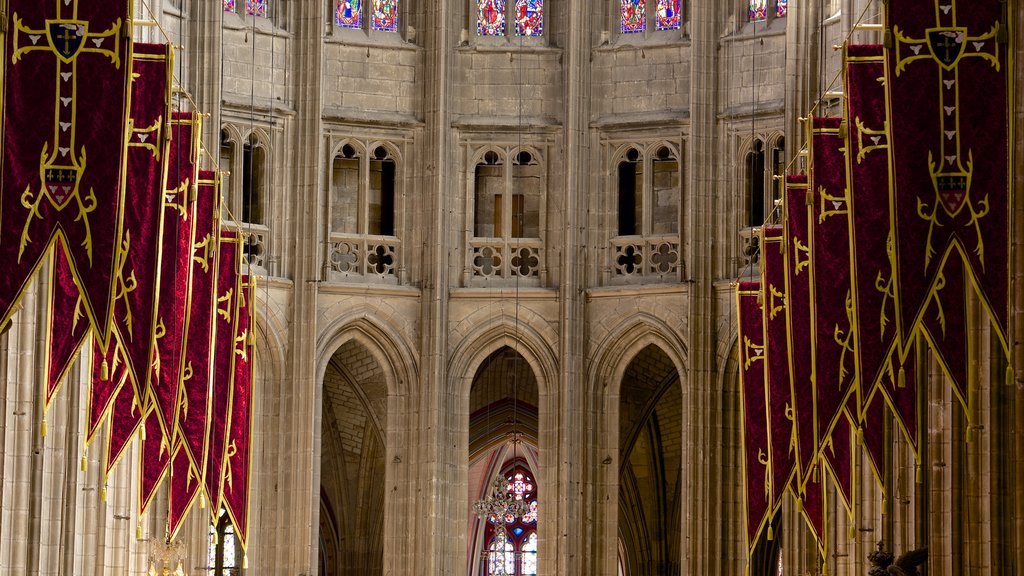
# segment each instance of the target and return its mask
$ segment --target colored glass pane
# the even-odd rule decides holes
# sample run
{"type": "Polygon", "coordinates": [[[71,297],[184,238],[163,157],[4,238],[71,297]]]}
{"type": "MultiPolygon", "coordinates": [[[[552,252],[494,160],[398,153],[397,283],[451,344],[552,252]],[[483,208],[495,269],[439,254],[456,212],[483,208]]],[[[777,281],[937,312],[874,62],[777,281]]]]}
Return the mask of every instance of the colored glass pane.
{"type": "Polygon", "coordinates": [[[503,532],[493,538],[489,547],[488,562],[488,575],[505,574],[515,574],[515,553],[513,543],[503,532]]]}
{"type": "Polygon", "coordinates": [[[523,523],[530,524],[536,523],[537,519],[537,515],[538,505],[536,500],[532,500],[530,504],[530,508],[528,512],[523,516],[523,523]]]}
{"type": "Polygon", "coordinates": [[[645,0],[621,0],[621,31],[624,33],[632,33],[643,32],[646,27],[646,7],[645,0]]]}
{"type": "Polygon", "coordinates": [[[372,29],[378,31],[394,32],[397,31],[398,17],[398,0],[373,0],[372,29]]]}
{"type": "Polygon", "coordinates": [[[360,28],[362,23],[361,18],[361,4],[360,0],[340,0],[337,4],[335,14],[335,22],[338,27],[345,28],[360,28]]]}
{"type": "Polygon", "coordinates": [[[225,527],[223,538],[223,568],[235,568],[239,567],[237,555],[238,542],[235,533],[233,525],[229,524],[225,527]]]}
{"type": "Polygon", "coordinates": [[[680,0],[658,0],[657,5],[657,11],[656,30],[675,30],[681,28],[680,5],[680,0]]]}
{"type": "Polygon", "coordinates": [[[787,16],[788,10],[788,0],[776,0],[776,17],[783,17],[787,16]]]}
{"type": "Polygon", "coordinates": [[[223,0],[223,10],[226,12],[234,12],[236,8],[236,0],[223,0]]]}
{"type": "Polygon", "coordinates": [[[482,36],[503,36],[505,33],[505,0],[478,0],[478,34],[482,36]]]}
{"type": "Polygon", "coordinates": [[[268,9],[268,0],[246,0],[246,13],[249,15],[261,17],[266,17],[268,9]]]}
{"type": "Polygon", "coordinates": [[[767,19],[767,0],[750,0],[749,4],[748,17],[749,21],[761,21],[767,19]]]}
{"type": "Polygon", "coordinates": [[[543,33],[543,0],[516,0],[516,36],[541,36],[543,33]]]}
{"type": "Polygon", "coordinates": [[[535,531],[526,540],[523,544],[521,554],[521,576],[535,576],[537,573],[537,551],[538,539],[535,531]]]}

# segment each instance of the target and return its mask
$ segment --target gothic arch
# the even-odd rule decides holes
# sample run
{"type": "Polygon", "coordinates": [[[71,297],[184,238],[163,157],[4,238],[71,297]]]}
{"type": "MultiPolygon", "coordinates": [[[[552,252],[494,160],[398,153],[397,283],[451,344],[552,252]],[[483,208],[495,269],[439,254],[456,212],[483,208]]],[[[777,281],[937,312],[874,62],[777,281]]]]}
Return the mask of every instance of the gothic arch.
{"type": "Polygon", "coordinates": [[[317,360],[316,373],[318,382],[322,381],[328,365],[335,351],[350,340],[355,340],[365,347],[384,370],[389,396],[407,396],[410,383],[416,381],[416,364],[412,350],[399,331],[385,322],[364,312],[355,311],[337,318],[322,330],[318,340],[316,356],[317,360]]]}
{"type": "Polygon", "coordinates": [[[605,397],[612,394],[618,395],[624,373],[630,361],[642,350],[652,344],[661,349],[672,361],[682,381],[688,372],[686,363],[687,347],[675,329],[656,316],[641,311],[608,332],[602,341],[596,346],[591,371],[588,377],[593,390],[605,397]]]}

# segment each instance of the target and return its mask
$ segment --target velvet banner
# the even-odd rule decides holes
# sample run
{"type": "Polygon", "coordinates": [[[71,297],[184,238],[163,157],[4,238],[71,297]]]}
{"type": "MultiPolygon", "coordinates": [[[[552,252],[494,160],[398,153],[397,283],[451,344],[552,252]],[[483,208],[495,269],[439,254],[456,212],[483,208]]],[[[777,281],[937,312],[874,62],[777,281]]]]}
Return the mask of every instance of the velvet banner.
{"type": "Polygon", "coordinates": [[[809,474],[809,479],[799,494],[795,493],[796,486],[792,486],[794,497],[798,502],[800,514],[803,518],[815,541],[819,553],[823,559],[827,558],[826,552],[827,546],[826,534],[827,526],[826,522],[827,516],[826,511],[827,485],[822,474],[809,474]]]}
{"type": "Polygon", "coordinates": [[[893,276],[893,263],[891,219],[889,200],[890,177],[888,119],[886,115],[884,78],[885,68],[883,49],[881,45],[847,45],[845,59],[846,119],[848,130],[846,155],[850,194],[850,247],[853,291],[855,371],[862,398],[869,396],[886,370],[892,353],[898,341],[893,276]]]}
{"type": "Polygon", "coordinates": [[[854,464],[854,450],[855,430],[845,411],[836,422],[821,451],[824,464],[829,471],[835,485],[841,501],[851,520],[855,519],[854,511],[855,499],[855,475],[857,470],[854,464]]]}
{"type": "Polygon", "coordinates": [[[88,386],[86,438],[85,442],[87,446],[92,442],[102,423],[106,419],[118,392],[121,386],[127,381],[127,371],[123,361],[120,356],[115,356],[113,364],[108,366],[108,378],[96,378],[98,367],[103,359],[94,346],[92,359],[93,365],[92,374],[88,386]]]}
{"type": "Polygon", "coordinates": [[[187,375],[185,360],[186,321],[191,289],[193,244],[195,237],[195,204],[193,194],[198,181],[199,139],[201,131],[201,116],[193,113],[173,113],[171,117],[171,140],[168,153],[166,182],[164,193],[164,219],[161,260],[160,293],[157,310],[154,374],[151,379],[151,395],[166,438],[174,438],[178,432],[177,420],[183,381],[187,375]]]}
{"type": "Polygon", "coordinates": [[[783,228],[779,226],[765,226],[762,230],[761,253],[761,284],[763,291],[764,303],[763,307],[765,336],[766,392],[769,450],[771,477],[771,503],[770,508],[772,515],[781,506],[788,486],[795,472],[796,458],[796,441],[791,382],[789,364],[790,359],[788,341],[788,299],[785,291],[786,275],[786,259],[783,228]]]}
{"type": "Polygon", "coordinates": [[[202,490],[202,482],[188,455],[184,443],[178,443],[171,460],[168,496],[168,528],[167,533],[169,540],[174,541],[188,514],[202,490]]]}
{"type": "Polygon", "coordinates": [[[5,21],[3,72],[2,167],[0,171],[0,260],[5,272],[0,278],[0,325],[5,324],[55,239],[63,236],[75,282],[83,297],[83,308],[100,342],[108,339],[124,203],[123,177],[131,80],[131,3],[125,0],[97,1],[72,0],[41,2],[37,0],[8,0],[2,15],[5,21]]]}
{"type": "Polygon", "coordinates": [[[765,389],[765,351],[763,317],[760,286],[759,282],[739,282],[737,290],[738,337],[743,421],[743,438],[747,548],[748,552],[752,551],[760,533],[768,522],[771,503],[771,477],[769,468],[767,411],[765,389]]]}
{"type": "Polygon", "coordinates": [[[134,389],[131,385],[124,381],[119,388],[114,400],[109,418],[107,451],[105,465],[105,479],[110,477],[115,467],[119,463],[142,424],[145,407],[135,394],[134,389]]]}
{"type": "Polygon", "coordinates": [[[47,322],[43,325],[50,327],[46,335],[46,352],[44,357],[46,380],[43,413],[44,419],[62,383],[77,357],[89,331],[89,322],[84,309],[84,303],[74,281],[74,277],[63,246],[63,241],[58,239],[52,252],[51,265],[51,276],[48,288],[47,322]]]}
{"type": "Polygon", "coordinates": [[[882,378],[877,389],[886,400],[897,423],[915,454],[919,454],[920,439],[919,420],[919,399],[918,366],[923,345],[916,337],[908,355],[902,361],[895,355],[887,375],[882,378]]]}
{"type": "Polygon", "coordinates": [[[234,353],[235,359],[231,415],[229,428],[222,496],[223,503],[236,530],[236,534],[243,549],[247,548],[249,532],[249,514],[250,482],[252,471],[252,442],[254,362],[254,301],[255,278],[247,275],[242,277],[242,288],[234,341],[234,353]]]}
{"type": "MultiPolygon", "coordinates": [[[[883,393],[876,387],[872,393],[862,399],[863,403],[860,426],[858,432],[858,439],[862,442],[861,446],[870,466],[876,484],[884,491],[883,479],[885,456],[885,445],[884,420],[886,416],[886,401],[883,393]]],[[[888,377],[883,374],[883,378],[888,377]]]]}
{"type": "Polygon", "coordinates": [[[209,391],[214,363],[214,317],[217,304],[218,242],[220,235],[220,191],[216,172],[200,171],[195,212],[195,231],[191,257],[192,282],[187,301],[186,333],[184,353],[186,369],[183,379],[183,398],[179,408],[178,423],[183,446],[189,459],[202,479],[206,462],[211,408],[209,391]]]}
{"type": "Polygon", "coordinates": [[[818,444],[814,426],[814,414],[815,408],[812,378],[810,256],[808,181],[806,175],[790,175],[785,178],[783,225],[785,239],[786,275],[786,293],[790,304],[787,318],[789,339],[788,345],[794,425],[796,429],[797,472],[801,491],[810,475],[816,456],[818,444]]]}
{"type": "Polygon", "coordinates": [[[813,205],[811,211],[811,275],[812,353],[814,375],[815,427],[819,444],[829,437],[832,429],[841,416],[849,395],[855,391],[853,352],[850,249],[844,143],[840,135],[840,118],[811,118],[810,168],[813,205]]]}
{"type": "Polygon", "coordinates": [[[227,447],[227,436],[232,407],[232,395],[234,384],[236,356],[235,351],[235,341],[239,310],[242,297],[240,268],[241,240],[237,231],[225,229],[221,233],[219,243],[218,268],[216,285],[217,297],[214,321],[214,363],[211,381],[209,434],[207,440],[207,452],[204,475],[205,488],[213,523],[217,521],[221,502],[221,491],[227,447]]]}
{"type": "Polygon", "coordinates": [[[966,276],[967,272],[961,260],[954,258],[950,258],[939,275],[921,322],[921,332],[927,340],[969,419],[972,415],[969,405],[970,376],[968,370],[969,359],[973,356],[972,351],[977,344],[969,326],[968,315],[970,285],[966,276]]]}
{"type": "Polygon", "coordinates": [[[173,57],[171,46],[162,44],[135,44],[132,67],[134,75],[132,91],[130,132],[126,160],[125,209],[119,271],[113,309],[112,328],[113,336],[105,347],[97,342],[107,362],[111,363],[118,347],[127,365],[130,380],[139,398],[145,398],[150,384],[155,341],[163,216],[163,196],[169,134],[167,128],[170,116],[173,57]]]}
{"type": "Polygon", "coordinates": [[[905,343],[910,340],[946,261],[961,258],[992,318],[996,333],[1006,349],[1009,312],[1009,222],[1012,206],[1010,200],[1009,109],[1012,69],[1008,62],[1007,43],[999,40],[1007,31],[1003,10],[1006,4],[999,0],[983,0],[967,3],[944,0],[890,0],[886,10],[886,25],[892,32],[892,48],[886,51],[886,78],[893,173],[891,200],[894,220],[896,263],[895,294],[901,335],[905,343]]]}
{"type": "Polygon", "coordinates": [[[155,406],[150,405],[144,422],[145,434],[139,453],[139,467],[138,512],[140,518],[145,515],[156,493],[168,472],[171,453],[169,440],[163,433],[155,406]]]}

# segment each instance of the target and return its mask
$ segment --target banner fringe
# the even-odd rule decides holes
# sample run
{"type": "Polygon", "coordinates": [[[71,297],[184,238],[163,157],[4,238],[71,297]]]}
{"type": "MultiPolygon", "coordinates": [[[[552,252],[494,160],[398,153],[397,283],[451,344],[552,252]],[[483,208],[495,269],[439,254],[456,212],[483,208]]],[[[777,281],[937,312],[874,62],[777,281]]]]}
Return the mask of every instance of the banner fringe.
{"type": "Polygon", "coordinates": [[[109,366],[108,362],[105,358],[101,363],[100,370],[100,379],[103,381],[108,381],[110,376],[109,375],[109,366]]]}
{"type": "Polygon", "coordinates": [[[903,366],[901,366],[898,371],[897,384],[898,388],[902,389],[906,388],[906,374],[905,370],[903,366]]]}

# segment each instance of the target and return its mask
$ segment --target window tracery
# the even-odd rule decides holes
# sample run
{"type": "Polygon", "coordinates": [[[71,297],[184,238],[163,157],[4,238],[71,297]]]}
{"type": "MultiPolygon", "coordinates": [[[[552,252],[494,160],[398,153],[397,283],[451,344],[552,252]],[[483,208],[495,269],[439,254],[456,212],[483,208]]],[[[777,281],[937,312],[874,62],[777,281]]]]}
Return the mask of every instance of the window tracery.
{"type": "Polygon", "coordinates": [[[476,0],[476,27],[478,36],[504,36],[508,34],[507,23],[510,19],[514,24],[514,32],[515,36],[532,37],[542,36],[544,31],[544,0],[515,0],[509,3],[504,0],[476,0]]]}

